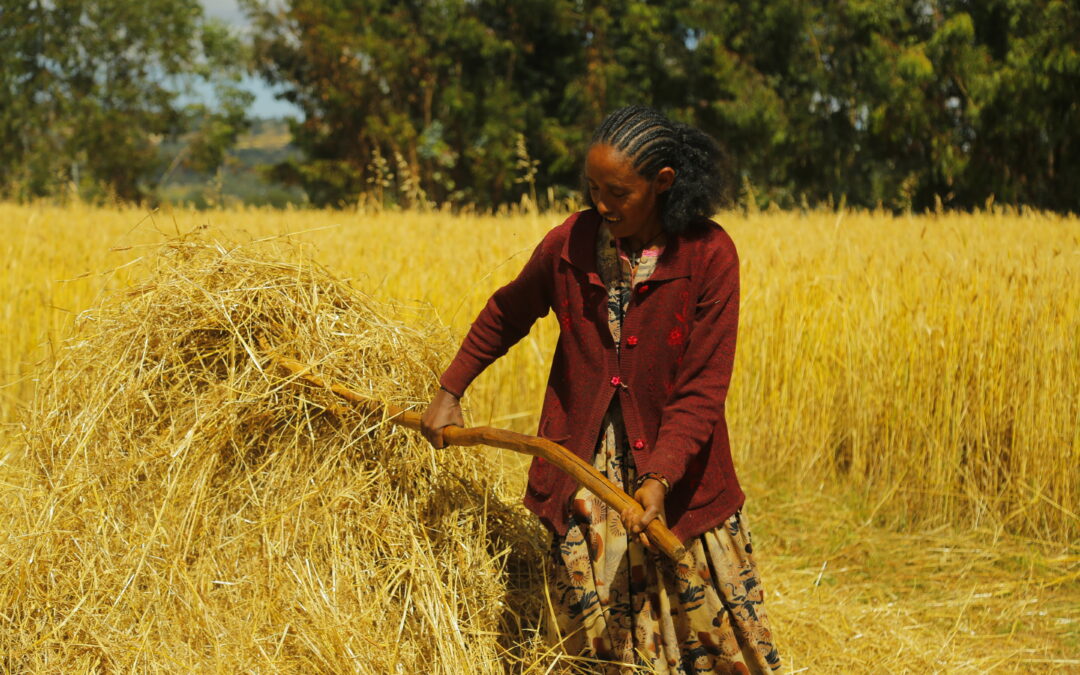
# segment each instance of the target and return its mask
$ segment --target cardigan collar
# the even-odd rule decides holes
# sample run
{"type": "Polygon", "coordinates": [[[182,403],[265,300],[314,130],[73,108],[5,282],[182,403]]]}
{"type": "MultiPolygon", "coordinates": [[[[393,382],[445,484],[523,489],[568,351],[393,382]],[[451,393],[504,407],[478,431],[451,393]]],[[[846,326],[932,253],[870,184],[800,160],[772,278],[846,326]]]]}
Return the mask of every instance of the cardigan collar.
{"type": "MultiPolygon", "coordinates": [[[[590,282],[597,285],[604,286],[598,274],[595,246],[598,228],[602,226],[602,220],[595,208],[578,213],[563,247],[561,257],[572,265],[585,272],[590,282]]],[[[693,240],[680,236],[669,236],[665,247],[649,280],[653,282],[691,276],[691,263],[693,256],[693,240]],[[682,248],[686,249],[685,255],[679,253],[682,248]]]]}

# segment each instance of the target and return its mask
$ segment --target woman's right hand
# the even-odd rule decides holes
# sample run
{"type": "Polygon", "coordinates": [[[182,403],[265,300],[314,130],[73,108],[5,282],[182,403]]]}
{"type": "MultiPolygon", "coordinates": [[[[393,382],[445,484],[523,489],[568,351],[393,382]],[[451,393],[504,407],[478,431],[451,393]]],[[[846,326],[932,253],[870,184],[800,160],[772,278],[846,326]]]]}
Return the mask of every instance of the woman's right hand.
{"type": "Polygon", "coordinates": [[[443,428],[450,425],[465,426],[458,397],[443,389],[441,387],[421,417],[421,433],[437,450],[447,447],[443,437],[443,428]]]}

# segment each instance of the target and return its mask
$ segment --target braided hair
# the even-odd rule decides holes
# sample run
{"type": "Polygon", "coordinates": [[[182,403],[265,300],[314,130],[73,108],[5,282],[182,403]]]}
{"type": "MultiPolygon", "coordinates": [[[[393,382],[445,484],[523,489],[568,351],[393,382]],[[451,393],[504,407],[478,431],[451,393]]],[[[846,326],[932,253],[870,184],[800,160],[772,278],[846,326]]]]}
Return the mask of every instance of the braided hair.
{"type": "MultiPolygon", "coordinates": [[[[721,166],[722,153],[715,141],[705,133],[688,125],[672,121],[661,113],[647,106],[633,105],[616,110],[607,116],[593,134],[591,145],[602,144],[609,145],[630,159],[635,170],[645,179],[652,180],[662,167],[671,167],[677,172],[672,187],[660,195],[661,217],[665,231],[674,234],[685,232],[700,224],[716,212],[724,200],[724,183],[721,166]]],[[[590,206],[595,206],[586,188],[584,193],[590,206]]]]}

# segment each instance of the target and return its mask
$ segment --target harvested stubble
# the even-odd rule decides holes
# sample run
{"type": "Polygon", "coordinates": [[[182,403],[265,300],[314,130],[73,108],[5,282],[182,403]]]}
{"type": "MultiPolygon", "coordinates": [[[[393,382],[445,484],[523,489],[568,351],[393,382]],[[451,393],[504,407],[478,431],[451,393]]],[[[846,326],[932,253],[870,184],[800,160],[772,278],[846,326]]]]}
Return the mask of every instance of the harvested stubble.
{"type": "Polygon", "coordinates": [[[372,397],[407,407],[427,398],[449,345],[445,331],[425,326],[417,311],[379,304],[300,256],[272,251],[178,239],[149,257],[143,281],[80,316],[76,332],[50,371],[43,375],[24,431],[34,487],[22,491],[20,532],[1,543],[5,582],[0,585],[0,670],[38,672],[137,671],[420,672],[500,672],[515,659],[533,659],[530,626],[516,617],[537,617],[539,592],[520,589],[539,584],[535,524],[519,507],[504,505],[504,487],[473,450],[434,451],[419,438],[347,407],[331,394],[275,371],[257,347],[260,338],[372,397]]]}

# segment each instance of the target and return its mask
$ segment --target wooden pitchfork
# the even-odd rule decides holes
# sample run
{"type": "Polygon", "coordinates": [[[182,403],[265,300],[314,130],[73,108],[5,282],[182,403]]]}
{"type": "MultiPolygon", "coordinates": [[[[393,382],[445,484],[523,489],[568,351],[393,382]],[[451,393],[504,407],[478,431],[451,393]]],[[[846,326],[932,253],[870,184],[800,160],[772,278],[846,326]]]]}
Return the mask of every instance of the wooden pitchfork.
{"type": "MultiPolygon", "coordinates": [[[[601,474],[591,465],[564,447],[549,440],[491,427],[473,427],[465,428],[452,425],[443,429],[443,437],[448,444],[462,446],[484,445],[501,448],[536,457],[542,457],[573,477],[578,483],[591,491],[610,507],[621,513],[628,507],[642,513],[642,508],[633,498],[601,474]]],[[[382,412],[388,420],[398,425],[419,431],[421,415],[392,404],[377,402],[341,385],[328,382],[314,371],[312,366],[275,353],[263,344],[263,351],[278,365],[315,386],[327,388],[339,397],[373,412],[382,412]]],[[[645,530],[651,543],[676,562],[685,555],[685,548],[676,536],[658,519],[653,519],[645,530]]]]}

